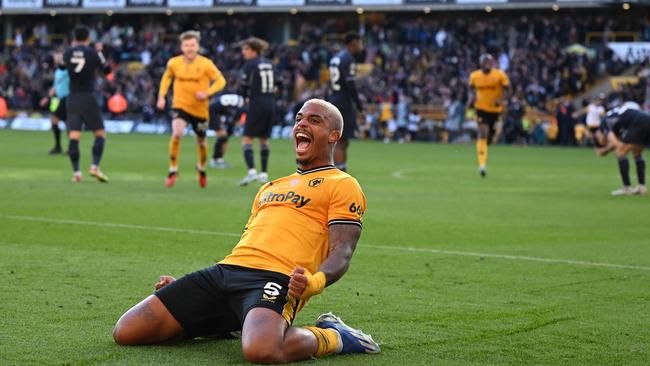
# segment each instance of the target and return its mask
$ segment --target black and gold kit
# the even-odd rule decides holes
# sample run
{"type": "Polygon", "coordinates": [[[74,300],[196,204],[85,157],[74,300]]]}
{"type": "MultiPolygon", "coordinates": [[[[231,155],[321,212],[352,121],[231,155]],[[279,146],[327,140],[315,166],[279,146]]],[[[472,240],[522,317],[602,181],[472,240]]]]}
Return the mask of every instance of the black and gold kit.
{"type": "Polygon", "coordinates": [[[355,225],[361,227],[366,209],[366,199],[360,186],[356,179],[332,166],[326,166],[304,171],[299,170],[292,175],[272,181],[261,187],[254,200],[250,216],[241,239],[229,255],[216,265],[188,275],[156,292],[158,296],[172,314],[182,325],[189,337],[211,334],[221,334],[241,327],[248,311],[256,307],[270,308],[283,316],[289,324],[304,304],[287,295],[290,275],[294,268],[302,267],[313,273],[317,272],[320,265],[327,257],[329,249],[328,227],[332,225],[355,225]]]}

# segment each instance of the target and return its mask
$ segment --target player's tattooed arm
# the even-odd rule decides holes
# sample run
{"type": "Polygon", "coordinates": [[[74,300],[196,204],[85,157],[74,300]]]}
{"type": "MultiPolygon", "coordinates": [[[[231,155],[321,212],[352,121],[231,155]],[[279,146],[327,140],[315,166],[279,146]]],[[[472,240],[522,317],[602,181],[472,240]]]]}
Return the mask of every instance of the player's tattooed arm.
{"type": "Polygon", "coordinates": [[[329,252],[328,256],[321,264],[317,273],[313,274],[308,273],[304,268],[298,267],[293,270],[289,284],[289,295],[293,297],[305,300],[322,292],[325,287],[334,283],[343,276],[349,267],[349,263],[361,233],[361,227],[356,225],[348,224],[335,224],[329,226],[329,252]]]}
{"type": "Polygon", "coordinates": [[[343,276],[349,268],[349,264],[361,234],[361,227],[356,225],[346,224],[334,224],[329,226],[329,252],[328,257],[324,260],[319,269],[326,277],[326,286],[333,284],[343,276]]]}

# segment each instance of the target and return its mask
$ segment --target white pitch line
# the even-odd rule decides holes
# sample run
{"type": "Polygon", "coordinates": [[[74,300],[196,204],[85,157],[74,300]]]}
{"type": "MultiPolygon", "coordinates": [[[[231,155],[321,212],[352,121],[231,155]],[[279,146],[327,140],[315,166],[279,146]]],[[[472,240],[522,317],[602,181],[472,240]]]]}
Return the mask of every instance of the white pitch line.
{"type": "Polygon", "coordinates": [[[391,173],[391,176],[397,179],[404,179],[404,173],[408,170],[398,170],[391,173]]]}
{"type": "Polygon", "coordinates": [[[547,263],[566,264],[588,266],[613,268],[630,269],[643,270],[650,271],[650,267],[632,265],[616,264],[609,263],[591,262],[576,260],[557,259],[534,257],[497,254],[470,252],[433,249],[426,248],[400,247],[364,244],[363,247],[391,250],[396,250],[414,252],[422,252],[435,254],[439,254],[463,256],[482,257],[502,259],[526,261],[542,262],[547,263]]]}
{"type": "MultiPolygon", "coordinates": [[[[650,267],[631,265],[608,263],[582,261],[578,260],[556,259],[536,257],[470,252],[445,250],[426,248],[402,247],[367,244],[363,243],[361,247],[389,250],[449,255],[479,257],[511,260],[574,265],[611,268],[628,269],[650,271],[650,267]]],[[[29,216],[5,215],[0,215],[2,218],[25,221],[30,221],[45,222],[57,224],[71,224],[104,227],[156,231],[218,236],[239,237],[242,234],[202,230],[162,227],[112,223],[62,219],[57,219],[29,216]]]]}
{"type": "Polygon", "coordinates": [[[63,219],[56,219],[28,216],[2,215],[1,217],[15,220],[30,221],[45,222],[57,224],[70,224],[92,226],[115,228],[143,230],[183,233],[202,235],[218,236],[237,237],[241,237],[241,234],[233,233],[212,231],[166,227],[147,226],[127,224],[100,222],[63,219]]]}

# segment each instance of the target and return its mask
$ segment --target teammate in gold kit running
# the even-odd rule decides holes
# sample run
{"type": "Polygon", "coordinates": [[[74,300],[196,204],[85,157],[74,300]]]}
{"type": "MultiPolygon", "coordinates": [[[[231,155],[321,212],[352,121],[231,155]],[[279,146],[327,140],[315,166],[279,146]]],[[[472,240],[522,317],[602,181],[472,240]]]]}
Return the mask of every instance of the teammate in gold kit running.
{"type": "Polygon", "coordinates": [[[207,184],[206,167],[208,148],[206,138],[209,115],[209,97],[224,88],[226,84],[226,80],[211,60],[198,54],[200,38],[199,32],[193,31],[186,31],[180,35],[181,48],[182,54],[170,59],[161,80],[157,105],[158,109],[164,109],[166,105],[166,95],[173,80],[174,81],[172,105],[172,125],[173,131],[169,146],[169,153],[170,159],[168,176],[165,183],[167,187],[172,187],[178,176],[178,158],[180,150],[180,140],[187,125],[190,124],[195,132],[199,158],[197,168],[199,184],[203,189],[207,184]]]}
{"type": "Polygon", "coordinates": [[[251,214],[240,241],[226,258],[217,264],[177,279],[164,275],[156,285],[157,291],[126,312],[117,322],[113,335],[116,342],[121,345],[158,344],[178,339],[218,334],[241,330],[243,355],[247,361],[258,363],[284,363],[310,359],[332,353],[379,353],[379,345],[367,334],[351,328],[331,313],[321,314],[314,326],[294,327],[291,322],[310,297],[318,294],[342,277],[347,270],[361,232],[366,203],[365,197],[356,179],[333,166],[333,151],[343,129],[343,118],[337,108],[324,100],[313,99],[306,102],[298,113],[293,130],[298,171],[292,175],[269,182],[260,189],[253,203],[251,214]]]}
{"type": "Polygon", "coordinates": [[[480,64],[481,68],[472,72],[469,78],[469,86],[474,92],[470,98],[476,111],[478,126],[478,135],[476,145],[480,175],[484,178],[487,174],[487,167],[488,145],[494,137],[495,125],[504,109],[505,102],[508,98],[510,82],[507,76],[503,71],[493,68],[493,58],[490,54],[485,54],[480,57],[480,64]]]}

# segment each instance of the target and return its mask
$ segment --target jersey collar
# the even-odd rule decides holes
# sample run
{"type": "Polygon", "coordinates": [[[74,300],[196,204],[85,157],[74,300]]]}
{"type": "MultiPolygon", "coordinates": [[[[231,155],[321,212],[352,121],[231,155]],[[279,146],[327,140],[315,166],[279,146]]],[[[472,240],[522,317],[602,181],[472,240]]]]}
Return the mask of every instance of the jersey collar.
{"type": "Polygon", "coordinates": [[[299,168],[297,169],[297,173],[303,175],[311,173],[316,172],[333,169],[335,169],[335,166],[333,165],[328,165],[320,167],[319,167],[307,170],[303,170],[299,168]]]}

